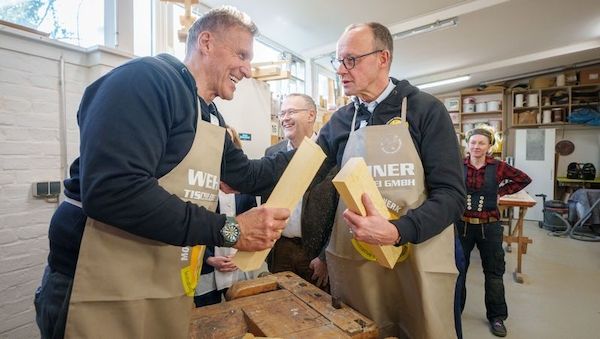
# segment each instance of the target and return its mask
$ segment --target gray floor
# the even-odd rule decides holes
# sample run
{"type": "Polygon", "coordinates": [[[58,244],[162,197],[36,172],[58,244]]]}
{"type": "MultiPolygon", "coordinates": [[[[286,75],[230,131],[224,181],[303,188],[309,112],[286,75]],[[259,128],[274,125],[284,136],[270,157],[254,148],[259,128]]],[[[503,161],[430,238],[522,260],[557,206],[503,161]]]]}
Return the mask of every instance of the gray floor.
{"type": "MultiPolygon", "coordinates": [[[[523,258],[523,271],[526,275],[525,284],[518,284],[513,279],[512,273],[516,267],[517,258],[515,244],[512,253],[506,253],[506,272],[504,279],[509,316],[505,323],[508,330],[508,338],[562,338],[575,339],[600,338],[600,243],[583,242],[568,238],[559,238],[548,236],[546,231],[537,227],[537,222],[526,222],[524,231],[525,235],[533,239],[533,243],[528,246],[527,254],[523,258]]],[[[490,333],[485,315],[483,277],[479,252],[474,248],[471,257],[471,264],[467,278],[468,299],[462,316],[464,339],[497,338],[490,333]]]]}

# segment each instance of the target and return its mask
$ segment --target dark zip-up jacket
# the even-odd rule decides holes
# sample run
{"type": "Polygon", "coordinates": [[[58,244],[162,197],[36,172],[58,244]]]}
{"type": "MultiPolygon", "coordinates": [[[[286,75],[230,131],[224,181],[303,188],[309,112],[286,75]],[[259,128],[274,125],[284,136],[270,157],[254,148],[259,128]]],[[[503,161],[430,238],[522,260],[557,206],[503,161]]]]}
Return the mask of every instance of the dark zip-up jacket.
{"type": "MultiPolygon", "coordinates": [[[[183,63],[168,54],[155,57],[138,58],[118,67],[91,84],[85,91],[78,112],[78,120],[81,135],[80,156],[70,167],[71,178],[65,181],[65,195],[82,202],[83,211],[63,202],[52,219],[49,232],[50,244],[49,265],[65,274],[73,275],[85,222],[87,216],[143,237],[178,246],[187,246],[200,244],[220,246],[224,243],[219,231],[224,224],[225,216],[213,213],[200,206],[182,200],[160,187],[157,180],[169,172],[187,155],[194,139],[198,117],[197,92],[195,80],[183,63]]],[[[279,157],[250,160],[234,146],[228,134],[224,133],[225,137],[220,179],[241,192],[256,195],[270,191],[287,165],[291,154],[283,153],[279,157]]],[[[201,119],[209,121],[209,106],[201,100],[201,119]]]]}
{"type": "MultiPolygon", "coordinates": [[[[389,96],[376,106],[372,115],[367,112],[357,114],[355,130],[360,126],[361,121],[367,121],[368,125],[384,125],[392,119],[400,116],[402,99],[407,96],[407,121],[409,125],[409,131],[423,165],[428,198],[420,207],[409,211],[406,215],[392,222],[398,229],[401,239],[401,244],[423,242],[438,234],[460,217],[465,207],[465,189],[462,160],[452,122],[444,106],[439,100],[411,85],[405,80],[391,79],[396,86],[389,96]]],[[[330,167],[337,165],[341,167],[342,157],[350,131],[350,127],[355,109],[353,102],[335,112],[328,123],[324,125],[319,134],[318,142],[327,154],[330,167]]]]}

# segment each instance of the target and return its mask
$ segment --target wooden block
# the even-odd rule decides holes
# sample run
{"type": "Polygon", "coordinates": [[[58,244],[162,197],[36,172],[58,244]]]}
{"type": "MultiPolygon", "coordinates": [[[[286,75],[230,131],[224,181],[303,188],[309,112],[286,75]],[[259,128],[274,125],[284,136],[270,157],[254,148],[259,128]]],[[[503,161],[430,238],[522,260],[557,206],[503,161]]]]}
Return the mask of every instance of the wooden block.
{"type": "MultiPolygon", "coordinates": [[[[190,339],[234,338],[238,338],[248,331],[248,327],[245,320],[243,311],[233,308],[218,313],[210,314],[203,314],[190,320],[189,335],[190,339]]],[[[196,308],[192,312],[203,311],[208,311],[204,308],[211,307],[215,309],[214,305],[196,308]]],[[[216,309],[221,309],[217,307],[216,309]]]]}
{"type": "Polygon", "coordinates": [[[232,300],[248,296],[255,295],[262,293],[276,290],[278,286],[276,277],[270,275],[265,277],[249,280],[239,281],[233,284],[227,291],[226,296],[226,300],[232,300]]]}
{"type": "MultiPolygon", "coordinates": [[[[348,209],[363,216],[367,215],[361,198],[363,193],[368,195],[379,213],[384,217],[389,220],[395,217],[387,209],[386,204],[377,187],[373,179],[363,158],[356,157],[348,160],[347,162],[332,181],[348,209]]],[[[398,247],[390,245],[381,246],[360,242],[360,245],[364,247],[373,254],[379,264],[390,269],[394,267],[402,252],[402,247],[398,247]]]]}
{"type": "Polygon", "coordinates": [[[363,158],[355,157],[348,160],[347,162],[339,172],[332,180],[333,183],[347,207],[352,211],[366,217],[366,211],[362,202],[361,197],[364,192],[368,195],[378,211],[382,216],[389,220],[391,215],[386,206],[385,202],[378,189],[373,179],[363,158]]]}
{"type": "Polygon", "coordinates": [[[290,297],[291,293],[285,290],[278,290],[225,302],[193,309],[190,321],[190,338],[197,339],[230,338],[237,338],[241,337],[250,330],[246,321],[245,315],[241,308],[249,305],[260,304],[273,304],[290,297]]]}
{"type": "Polygon", "coordinates": [[[322,327],[329,323],[327,319],[307,305],[295,296],[292,295],[287,298],[268,304],[263,303],[246,306],[242,308],[249,331],[255,335],[266,337],[286,337],[290,334],[309,329],[322,327]]]}
{"type": "MultiPolygon", "coordinates": [[[[310,139],[305,137],[299,148],[297,150],[264,206],[270,207],[287,208],[292,211],[304,194],[323,162],[326,156],[318,145],[310,139]]],[[[237,267],[243,271],[249,271],[259,269],[271,249],[267,249],[262,251],[254,252],[238,251],[234,256],[232,260],[237,267]]]]}
{"type": "MultiPolygon", "coordinates": [[[[337,309],[332,306],[332,297],[315,286],[307,282],[292,272],[281,272],[272,275],[276,277],[280,287],[290,292],[323,316],[330,321],[333,325],[347,336],[355,339],[366,338],[378,338],[378,329],[375,322],[364,316],[345,304],[341,302],[341,308],[337,309]]],[[[310,338],[311,336],[305,337],[310,338]]]]}

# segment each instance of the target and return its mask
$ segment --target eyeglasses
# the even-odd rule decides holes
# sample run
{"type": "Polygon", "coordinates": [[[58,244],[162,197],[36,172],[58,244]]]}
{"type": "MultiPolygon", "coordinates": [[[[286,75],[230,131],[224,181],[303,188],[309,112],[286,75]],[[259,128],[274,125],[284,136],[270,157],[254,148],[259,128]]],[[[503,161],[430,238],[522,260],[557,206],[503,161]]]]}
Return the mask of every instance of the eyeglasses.
{"type": "Polygon", "coordinates": [[[279,112],[277,115],[279,119],[282,119],[287,115],[291,117],[299,112],[306,111],[310,110],[308,109],[287,109],[289,110],[284,110],[279,112]]]}
{"type": "Polygon", "coordinates": [[[362,55],[356,56],[348,56],[341,59],[333,58],[332,58],[330,62],[336,71],[339,67],[339,66],[343,64],[346,69],[346,70],[350,70],[354,68],[356,65],[356,60],[379,52],[382,52],[384,50],[376,50],[362,55]]]}

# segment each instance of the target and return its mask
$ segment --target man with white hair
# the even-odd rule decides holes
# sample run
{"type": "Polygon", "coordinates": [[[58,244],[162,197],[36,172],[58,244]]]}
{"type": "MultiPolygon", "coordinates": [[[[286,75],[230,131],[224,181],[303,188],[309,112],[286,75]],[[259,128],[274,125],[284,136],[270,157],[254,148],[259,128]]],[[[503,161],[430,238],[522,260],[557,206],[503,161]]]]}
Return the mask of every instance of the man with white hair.
{"type": "Polygon", "coordinates": [[[327,259],[332,295],[374,320],[379,326],[381,336],[424,338],[449,338],[457,335],[454,329],[454,296],[457,272],[454,255],[455,238],[452,223],[460,217],[465,205],[465,190],[459,148],[450,117],[440,101],[403,80],[389,77],[393,51],[393,40],[388,29],[380,23],[351,24],[338,39],[336,55],[332,62],[347,96],[354,96],[354,101],[335,112],[328,123],[320,131],[318,142],[327,153],[329,165],[342,167],[351,157],[362,157],[371,168],[393,168],[401,164],[411,171],[372,171],[394,220],[389,220],[380,215],[367,195],[361,196],[368,215],[362,216],[349,210],[340,202],[327,251],[327,259]],[[389,269],[368,260],[370,254],[354,247],[355,240],[375,245],[410,245],[408,258],[389,269]]]}

